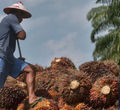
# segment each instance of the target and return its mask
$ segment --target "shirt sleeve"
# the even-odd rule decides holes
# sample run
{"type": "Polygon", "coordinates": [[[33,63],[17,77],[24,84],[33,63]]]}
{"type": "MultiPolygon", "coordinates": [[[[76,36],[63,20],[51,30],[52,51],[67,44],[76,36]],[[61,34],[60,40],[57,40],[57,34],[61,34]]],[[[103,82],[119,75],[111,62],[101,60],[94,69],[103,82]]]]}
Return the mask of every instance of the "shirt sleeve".
{"type": "Polygon", "coordinates": [[[19,22],[17,17],[14,15],[13,15],[9,16],[9,18],[7,19],[7,23],[8,22],[10,26],[16,34],[21,31],[23,30],[23,29],[19,22]]]}

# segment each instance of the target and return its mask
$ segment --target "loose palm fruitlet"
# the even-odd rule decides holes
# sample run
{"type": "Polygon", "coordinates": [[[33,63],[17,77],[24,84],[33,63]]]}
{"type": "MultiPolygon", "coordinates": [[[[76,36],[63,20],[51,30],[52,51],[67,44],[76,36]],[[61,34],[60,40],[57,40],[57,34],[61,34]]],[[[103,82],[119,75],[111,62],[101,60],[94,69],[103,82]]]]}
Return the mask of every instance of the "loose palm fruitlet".
{"type": "Polygon", "coordinates": [[[0,108],[4,108],[8,109],[9,108],[10,109],[11,108],[15,109],[20,102],[21,104],[21,102],[25,97],[26,95],[25,94],[21,89],[17,88],[10,87],[7,87],[0,89],[0,108]]]}
{"type": "Polygon", "coordinates": [[[30,108],[30,110],[59,110],[58,106],[57,105],[53,100],[43,99],[43,100],[37,103],[37,106],[36,104],[34,108],[30,108]]]}
{"type": "Polygon", "coordinates": [[[79,103],[75,108],[75,110],[93,110],[93,109],[84,103],[79,103]]]}
{"type": "Polygon", "coordinates": [[[64,104],[62,108],[59,110],[75,110],[75,108],[70,105],[64,104]]]}
{"type": "Polygon", "coordinates": [[[116,76],[112,75],[107,75],[109,76],[105,76],[98,79],[93,85],[91,90],[90,91],[90,102],[94,108],[99,107],[105,107],[105,108],[109,106],[112,106],[116,101],[117,99],[118,101],[118,78],[116,76]]]}
{"type": "Polygon", "coordinates": [[[92,86],[91,78],[86,74],[83,72],[78,71],[74,71],[74,73],[70,75],[69,74],[66,78],[62,79],[62,80],[59,86],[61,86],[61,89],[60,87],[61,94],[65,102],[71,105],[74,105],[80,102],[87,101],[89,100],[89,93],[92,86]]]}
{"type": "Polygon", "coordinates": [[[118,76],[120,71],[120,67],[117,65],[118,64],[113,61],[105,60],[107,61],[103,61],[103,62],[108,69],[115,75],[118,76]]]}
{"type": "Polygon", "coordinates": [[[62,68],[69,69],[76,69],[75,65],[73,63],[70,59],[65,57],[60,57],[62,58],[55,58],[51,63],[51,68],[54,69],[64,69],[62,68]]]}
{"type": "Polygon", "coordinates": [[[97,61],[90,61],[92,62],[87,62],[79,66],[79,70],[84,72],[89,75],[92,79],[92,82],[94,82],[98,79],[97,78],[101,77],[105,75],[114,74],[108,69],[107,68],[103,62],[97,61]]]}

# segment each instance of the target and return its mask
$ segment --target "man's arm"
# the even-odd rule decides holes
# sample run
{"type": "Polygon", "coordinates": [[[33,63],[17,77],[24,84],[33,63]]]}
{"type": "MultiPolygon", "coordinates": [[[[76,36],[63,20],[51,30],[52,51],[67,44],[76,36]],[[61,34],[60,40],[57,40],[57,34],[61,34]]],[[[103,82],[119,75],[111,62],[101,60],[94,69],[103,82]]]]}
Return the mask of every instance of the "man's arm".
{"type": "Polygon", "coordinates": [[[23,30],[17,33],[17,38],[21,40],[25,40],[26,36],[26,32],[23,30]]]}

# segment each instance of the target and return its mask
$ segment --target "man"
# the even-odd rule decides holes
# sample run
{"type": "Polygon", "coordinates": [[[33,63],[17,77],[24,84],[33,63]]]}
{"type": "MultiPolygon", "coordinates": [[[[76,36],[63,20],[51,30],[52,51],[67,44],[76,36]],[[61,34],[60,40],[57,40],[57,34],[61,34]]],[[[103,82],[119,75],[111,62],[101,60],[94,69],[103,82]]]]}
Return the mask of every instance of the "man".
{"type": "Polygon", "coordinates": [[[20,24],[22,22],[23,18],[30,18],[31,16],[31,15],[24,6],[22,2],[17,2],[19,3],[14,4],[11,6],[4,8],[3,12],[4,11],[7,15],[8,14],[7,16],[3,18],[0,24],[0,88],[3,88],[4,86],[4,84],[8,75],[12,76],[13,78],[17,78],[20,74],[21,72],[26,74],[26,82],[28,89],[29,100],[29,104],[34,105],[42,98],[40,96],[40,98],[35,96],[34,89],[34,72],[30,66],[29,63],[27,63],[21,60],[15,58],[13,54],[14,54],[15,49],[16,45],[16,39],[25,40],[26,36],[26,32],[23,29],[20,24]]]}

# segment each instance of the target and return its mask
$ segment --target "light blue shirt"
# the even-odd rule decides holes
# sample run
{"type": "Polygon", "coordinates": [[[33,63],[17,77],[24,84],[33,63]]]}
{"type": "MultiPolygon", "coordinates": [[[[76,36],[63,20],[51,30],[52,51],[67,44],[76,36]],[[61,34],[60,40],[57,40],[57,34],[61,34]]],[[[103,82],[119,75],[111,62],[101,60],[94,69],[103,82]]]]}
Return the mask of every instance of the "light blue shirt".
{"type": "Polygon", "coordinates": [[[23,30],[23,29],[20,24],[17,17],[15,15],[11,14],[8,15],[2,19],[1,23],[0,24],[0,57],[4,59],[10,63],[13,63],[14,58],[14,54],[13,56],[16,46],[16,38],[17,40],[16,34],[21,31],[23,30]]]}

